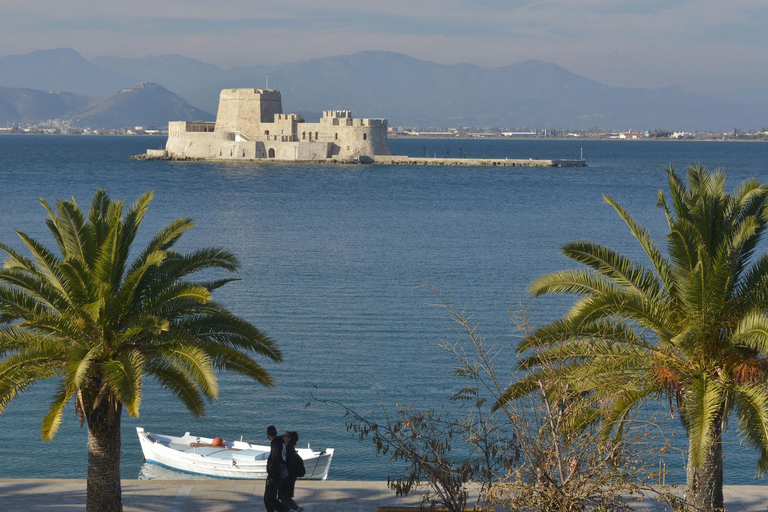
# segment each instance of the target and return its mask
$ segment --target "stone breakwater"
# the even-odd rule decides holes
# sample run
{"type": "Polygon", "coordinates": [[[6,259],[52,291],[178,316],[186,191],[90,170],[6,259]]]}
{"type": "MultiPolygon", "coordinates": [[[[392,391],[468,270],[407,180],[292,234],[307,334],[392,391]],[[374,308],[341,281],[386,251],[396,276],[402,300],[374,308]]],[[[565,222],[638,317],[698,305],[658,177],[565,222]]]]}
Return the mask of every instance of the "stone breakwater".
{"type": "MultiPolygon", "coordinates": [[[[330,158],[322,160],[295,161],[291,163],[340,164],[368,164],[391,165],[433,166],[469,166],[476,167],[480,166],[521,167],[587,167],[586,159],[531,159],[447,158],[423,158],[394,155],[378,156],[369,157],[363,156],[358,159],[344,159],[330,158]]],[[[208,161],[213,159],[173,156],[162,150],[155,150],[151,153],[134,155],[129,158],[137,160],[193,161],[208,161]]],[[[276,163],[285,164],[286,160],[268,159],[245,159],[245,161],[252,161],[262,163],[276,163]]]]}
{"type": "Polygon", "coordinates": [[[519,159],[497,158],[493,159],[489,158],[427,158],[411,157],[395,155],[389,155],[385,156],[372,156],[373,163],[389,165],[407,165],[428,166],[432,165],[445,166],[499,166],[522,167],[587,167],[586,160],[582,159],[519,159]]]}

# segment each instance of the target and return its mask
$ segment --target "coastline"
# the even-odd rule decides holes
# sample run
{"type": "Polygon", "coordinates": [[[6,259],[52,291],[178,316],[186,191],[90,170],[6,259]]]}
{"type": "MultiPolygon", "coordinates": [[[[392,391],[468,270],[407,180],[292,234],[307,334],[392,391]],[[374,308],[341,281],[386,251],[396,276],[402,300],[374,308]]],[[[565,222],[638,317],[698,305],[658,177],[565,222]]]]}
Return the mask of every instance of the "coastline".
{"type": "MultiPolygon", "coordinates": [[[[689,142],[724,142],[757,143],[768,143],[768,138],[762,139],[748,139],[712,137],[682,138],[678,139],[670,138],[658,138],[622,139],[607,137],[591,137],[587,136],[573,137],[552,136],[544,137],[499,137],[495,136],[481,137],[462,136],[458,137],[438,136],[415,136],[389,135],[388,140],[459,140],[530,141],[601,141],[641,143],[646,142],[668,142],[672,143],[689,142]]],[[[154,134],[140,133],[46,133],[0,133],[0,136],[41,136],[64,137],[158,137],[168,137],[167,132],[154,134]]]]}

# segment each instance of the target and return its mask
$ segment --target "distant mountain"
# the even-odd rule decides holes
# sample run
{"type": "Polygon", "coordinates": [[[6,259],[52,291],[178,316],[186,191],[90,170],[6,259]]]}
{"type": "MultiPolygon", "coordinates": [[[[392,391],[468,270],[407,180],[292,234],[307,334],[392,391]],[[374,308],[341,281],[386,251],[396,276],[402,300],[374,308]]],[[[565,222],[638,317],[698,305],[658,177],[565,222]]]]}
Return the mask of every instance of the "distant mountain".
{"type": "Polygon", "coordinates": [[[220,72],[221,81],[194,90],[189,85],[202,83],[210,77],[179,83],[177,93],[191,103],[211,112],[217,111],[220,89],[238,87],[263,87],[268,72],[271,86],[282,91],[284,110],[291,112],[318,112],[331,109],[350,109],[356,117],[387,117],[391,125],[450,127],[455,126],[552,128],[597,128],[619,130],[649,130],[660,128],[677,130],[758,128],[764,125],[768,106],[735,104],[704,96],[692,94],[678,87],[666,87],[653,89],[610,87],[571,72],[555,64],[533,60],[498,68],[485,68],[469,64],[445,65],[421,60],[399,53],[368,51],[353,54],[277,65],[234,68],[220,72]]]}
{"type": "Polygon", "coordinates": [[[92,63],[102,68],[129,78],[133,84],[146,81],[157,83],[174,92],[187,91],[208,87],[218,83],[222,80],[223,70],[214,65],[176,55],[163,55],[161,56],[149,56],[142,58],[125,58],[114,56],[101,56],[93,59],[92,63]]]}
{"type": "Polygon", "coordinates": [[[213,120],[214,116],[189,105],[186,101],[155,83],[140,83],[108,96],[97,98],[76,95],[69,93],[53,93],[28,89],[0,87],[0,126],[15,123],[34,123],[55,119],[69,121],[75,126],[83,127],[116,129],[135,126],[144,126],[167,127],[168,121],[181,120],[213,120]]]}
{"type": "Polygon", "coordinates": [[[538,61],[528,61],[500,68],[485,68],[469,64],[445,65],[420,60],[397,53],[367,51],[351,55],[309,60],[291,64],[230,69],[223,74],[227,81],[191,92],[178,92],[191,103],[213,112],[217,109],[218,95],[222,88],[262,86],[266,73],[270,73],[270,85],[281,90],[284,109],[288,111],[320,111],[328,109],[350,109],[356,117],[387,117],[391,125],[448,127],[463,126],[491,127],[568,128],[597,128],[619,130],[649,130],[660,128],[678,130],[756,128],[763,126],[768,115],[768,106],[735,104],[691,93],[675,86],[652,89],[611,87],[573,73],[555,64],[538,61]]]}
{"type": "Polygon", "coordinates": [[[707,95],[727,102],[747,104],[764,104],[768,103],[768,89],[761,89],[746,89],[733,91],[729,91],[709,93],[707,95]]]}
{"type": "Polygon", "coordinates": [[[97,128],[119,128],[129,126],[146,126],[167,127],[168,121],[183,120],[202,120],[211,121],[215,118],[208,113],[191,106],[181,98],[158,84],[147,82],[142,82],[112,95],[94,100],[90,104],[70,113],[69,117],[76,126],[87,126],[97,128]]]}
{"type": "Polygon", "coordinates": [[[65,117],[70,112],[88,104],[93,99],[83,96],[76,95],[69,93],[52,93],[28,89],[0,87],[0,124],[34,122],[65,117]]]}
{"type": "Polygon", "coordinates": [[[282,90],[284,111],[306,113],[335,109],[350,109],[355,117],[386,117],[391,126],[573,128],[598,128],[610,130],[650,130],[658,128],[673,130],[722,130],[762,128],[768,118],[768,102],[762,101],[759,91],[720,99],[690,93],[678,87],[648,88],[615,88],[573,73],[555,64],[538,61],[529,61],[498,68],[486,68],[469,64],[443,65],[396,53],[372,51],[284,64],[234,68],[223,70],[213,65],[175,55],[153,56],[141,58],[97,57],[90,64],[72,50],[50,50],[18,56],[0,58],[0,86],[67,91],[83,95],[94,95],[93,88],[110,89],[103,95],[140,81],[155,81],[204,111],[216,112],[221,89],[239,87],[265,87],[268,72],[270,87],[282,90]]]}
{"type": "Polygon", "coordinates": [[[112,71],[100,67],[88,61],[75,51],[70,49],[39,50],[28,54],[0,57],[0,86],[14,88],[25,88],[37,90],[57,92],[69,92],[87,96],[99,96],[111,93],[134,82],[112,71]]]}

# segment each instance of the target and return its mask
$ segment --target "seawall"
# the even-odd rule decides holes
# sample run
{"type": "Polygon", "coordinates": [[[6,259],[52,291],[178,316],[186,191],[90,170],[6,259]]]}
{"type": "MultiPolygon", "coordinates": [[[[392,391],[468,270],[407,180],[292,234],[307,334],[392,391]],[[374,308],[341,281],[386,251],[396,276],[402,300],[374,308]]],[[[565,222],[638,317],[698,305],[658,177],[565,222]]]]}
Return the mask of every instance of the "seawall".
{"type": "Polygon", "coordinates": [[[446,166],[498,166],[521,167],[587,167],[586,160],[582,159],[533,159],[485,158],[449,158],[411,157],[396,155],[389,155],[385,156],[380,156],[366,157],[372,159],[373,163],[389,165],[416,165],[427,166],[431,165],[446,166]]]}
{"type": "MultiPolygon", "coordinates": [[[[263,163],[308,163],[331,164],[361,164],[432,166],[480,166],[535,167],[587,167],[586,159],[551,159],[467,158],[451,158],[411,157],[399,155],[377,155],[375,156],[362,156],[357,159],[349,159],[331,158],[304,160],[300,159],[292,160],[257,158],[238,159],[237,161],[249,161],[263,163]]],[[[211,161],[231,161],[232,159],[182,157],[169,155],[165,150],[148,150],[147,154],[132,155],[131,159],[142,160],[211,161]]]]}

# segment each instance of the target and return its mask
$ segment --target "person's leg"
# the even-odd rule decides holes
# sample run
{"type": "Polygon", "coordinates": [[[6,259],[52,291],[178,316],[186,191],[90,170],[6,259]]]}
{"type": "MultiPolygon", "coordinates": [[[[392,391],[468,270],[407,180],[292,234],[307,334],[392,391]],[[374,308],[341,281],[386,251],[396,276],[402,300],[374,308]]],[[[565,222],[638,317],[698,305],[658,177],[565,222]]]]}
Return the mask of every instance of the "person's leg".
{"type": "Polygon", "coordinates": [[[298,504],[292,499],[291,486],[289,481],[285,480],[283,485],[280,486],[278,493],[279,501],[286,507],[291,510],[298,510],[299,508],[298,504]]]}
{"type": "Polygon", "coordinates": [[[278,499],[277,495],[279,487],[279,482],[274,480],[268,481],[265,490],[264,501],[268,512],[286,512],[289,508],[281,503],[278,499]]]}
{"type": "Polygon", "coordinates": [[[266,512],[275,512],[273,506],[272,508],[271,500],[269,500],[270,484],[269,479],[267,479],[265,483],[265,487],[263,499],[266,510],[266,512]]]}

